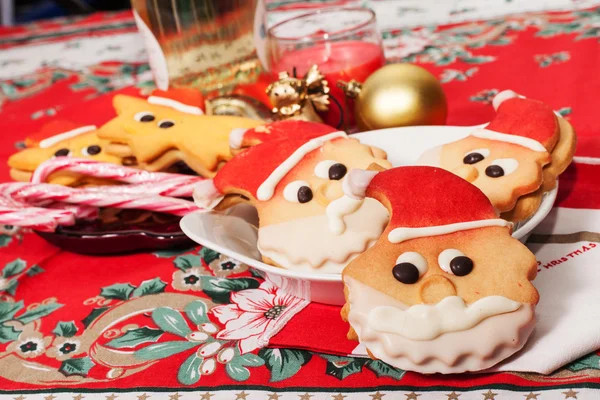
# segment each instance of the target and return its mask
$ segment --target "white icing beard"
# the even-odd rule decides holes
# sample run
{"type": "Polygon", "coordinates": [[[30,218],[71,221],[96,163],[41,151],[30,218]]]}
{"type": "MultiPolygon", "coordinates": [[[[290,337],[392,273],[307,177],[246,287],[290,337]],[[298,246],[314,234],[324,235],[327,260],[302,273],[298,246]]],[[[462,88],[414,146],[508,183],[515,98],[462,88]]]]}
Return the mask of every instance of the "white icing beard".
{"type": "Polygon", "coordinates": [[[348,319],[358,336],[360,341],[377,358],[398,368],[425,373],[457,373],[487,369],[521,349],[534,327],[534,306],[530,304],[522,304],[500,296],[491,296],[483,298],[467,306],[462,299],[456,296],[447,297],[435,305],[419,305],[409,306],[349,276],[344,276],[344,282],[349,291],[348,301],[350,305],[348,319]]]}
{"type": "Polygon", "coordinates": [[[282,267],[291,270],[318,273],[322,274],[341,273],[344,267],[353,259],[375,243],[383,231],[389,220],[389,215],[385,207],[375,200],[368,198],[356,204],[356,200],[349,201],[342,198],[332,202],[327,209],[326,214],[303,218],[259,228],[258,233],[258,248],[261,253],[282,267]]]}

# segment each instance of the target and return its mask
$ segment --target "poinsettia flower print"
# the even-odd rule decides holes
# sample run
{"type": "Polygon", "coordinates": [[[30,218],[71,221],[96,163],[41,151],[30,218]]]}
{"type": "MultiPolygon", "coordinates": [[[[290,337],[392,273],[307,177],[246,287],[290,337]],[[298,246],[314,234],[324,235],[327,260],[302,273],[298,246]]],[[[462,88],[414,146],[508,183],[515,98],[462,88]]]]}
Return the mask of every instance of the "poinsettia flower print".
{"type": "Polygon", "coordinates": [[[265,281],[256,289],[250,289],[231,293],[231,304],[214,307],[211,312],[226,328],[217,334],[217,339],[238,340],[239,352],[243,354],[266,346],[272,336],[279,332],[292,317],[306,306],[309,302],[293,295],[291,290],[286,290],[285,285],[276,286],[273,282],[265,281]]]}

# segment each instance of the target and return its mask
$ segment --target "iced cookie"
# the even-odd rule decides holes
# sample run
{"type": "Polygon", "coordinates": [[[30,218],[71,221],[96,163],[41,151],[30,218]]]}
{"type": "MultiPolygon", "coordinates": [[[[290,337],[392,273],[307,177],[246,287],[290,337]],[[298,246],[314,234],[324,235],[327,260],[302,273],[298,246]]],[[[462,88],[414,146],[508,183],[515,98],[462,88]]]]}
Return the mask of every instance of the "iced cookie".
{"type": "Polygon", "coordinates": [[[222,208],[241,196],[256,206],[259,218],[258,247],[265,262],[291,270],[320,273],[340,273],[347,263],[370,246],[379,236],[388,221],[388,211],[375,200],[357,201],[343,195],[342,184],[350,168],[367,168],[373,163],[383,169],[391,166],[382,150],[372,148],[326,125],[302,121],[283,121],[232,135],[232,147],[242,148],[254,144],[237,155],[218,172],[214,179],[202,182],[195,190],[194,197],[198,205],[207,208],[222,208]]]}
{"type": "Polygon", "coordinates": [[[114,96],[113,104],[118,116],[101,127],[99,133],[100,137],[111,142],[108,150],[113,154],[127,159],[145,169],[153,171],[163,170],[178,162],[184,162],[199,175],[209,177],[213,176],[221,165],[232,157],[229,148],[229,133],[235,128],[249,128],[261,125],[263,121],[233,116],[215,116],[203,115],[204,100],[200,92],[190,89],[171,89],[167,91],[155,91],[147,100],[123,95],[114,96]]]}
{"type": "Polygon", "coordinates": [[[346,303],[342,310],[342,318],[350,323],[349,339],[357,340],[367,348],[371,356],[402,369],[426,373],[456,373],[486,369],[521,349],[534,327],[534,309],[540,297],[530,281],[535,278],[537,270],[535,257],[521,242],[511,237],[511,223],[499,218],[486,196],[472,184],[442,169],[424,166],[396,168],[381,172],[352,170],[343,190],[354,199],[375,199],[390,211],[390,223],[375,244],[351,262],[343,271],[346,303]]]}
{"type": "MultiPolygon", "coordinates": [[[[11,176],[14,180],[28,182],[36,168],[42,163],[54,157],[64,157],[68,156],[89,158],[99,161],[120,164],[121,158],[107,153],[108,141],[98,138],[95,125],[83,126],[65,121],[54,121],[45,125],[41,131],[27,138],[26,142],[27,148],[11,156],[8,161],[11,176]]],[[[61,172],[50,175],[49,183],[71,186],[79,186],[89,184],[97,184],[106,183],[106,181],[67,172],[61,172]]]]}
{"type": "Polygon", "coordinates": [[[503,91],[494,98],[493,105],[497,112],[496,117],[484,128],[478,129],[463,139],[429,150],[419,160],[420,164],[438,166],[450,171],[474,184],[484,192],[504,218],[516,222],[526,219],[536,211],[544,193],[554,188],[558,177],[569,165],[575,152],[576,136],[572,126],[562,117],[554,113],[550,107],[539,101],[524,98],[511,91],[503,91]]]}

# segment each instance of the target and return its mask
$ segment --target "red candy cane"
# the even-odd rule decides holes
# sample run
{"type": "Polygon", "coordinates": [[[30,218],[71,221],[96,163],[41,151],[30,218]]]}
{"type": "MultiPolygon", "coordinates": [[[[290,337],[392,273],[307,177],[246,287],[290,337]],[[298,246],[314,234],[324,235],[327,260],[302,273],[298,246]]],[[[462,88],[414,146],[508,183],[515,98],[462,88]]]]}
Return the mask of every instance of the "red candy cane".
{"type": "Polygon", "coordinates": [[[0,184],[0,193],[15,200],[30,203],[38,203],[49,200],[59,202],[97,207],[107,207],[137,209],[141,209],[172,214],[182,216],[199,209],[193,202],[179,199],[156,195],[121,193],[109,193],[103,190],[93,189],[78,189],[58,185],[44,184],[11,183],[9,184],[0,184]]]}
{"type": "Polygon", "coordinates": [[[82,158],[58,157],[47,161],[41,164],[34,173],[31,180],[32,183],[41,183],[46,182],[50,175],[59,171],[67,171],[79,174],[129,183],[129,185],[117,186],[107,186],[95,189],[104,192],[138,194],[153,194],[172,197],[192,197],[194,185],[203,180],[201,177],[178,174],[155,172],[151,172],[109,163],[104,163],[82,158]]]}
{"type": "Polygon", "coordinates": [[[16,201],[10,197],[0,196],[0,224],[5,225],[11,225],[31,228],[44,231],[53,231],[57,225],[69,225],[74,223],[75,219],[75,214],[73,210],[48,210],[44,208],[31,206],[22,202],[16,201]]]}

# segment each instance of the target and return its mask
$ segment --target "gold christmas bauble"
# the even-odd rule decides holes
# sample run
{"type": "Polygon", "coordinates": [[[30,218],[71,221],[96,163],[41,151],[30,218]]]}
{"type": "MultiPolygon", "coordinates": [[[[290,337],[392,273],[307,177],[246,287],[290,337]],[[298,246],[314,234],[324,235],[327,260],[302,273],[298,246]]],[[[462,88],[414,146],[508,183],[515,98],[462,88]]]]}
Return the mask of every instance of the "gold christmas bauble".
{"type": "Polygon", "coordinates": [[[361,131],[403,126],[426,125],[442,125],[446,123],[447,109],[447,103],[445,95],[440,83],[436,77],[423,68],[411,64],[401,63],[387,65],[376,71],[361,85],[356,85],[356,82],[345,85],[346,94],[355,98],[355,105],[354,110],[356,123],[361,131]]]}

